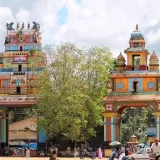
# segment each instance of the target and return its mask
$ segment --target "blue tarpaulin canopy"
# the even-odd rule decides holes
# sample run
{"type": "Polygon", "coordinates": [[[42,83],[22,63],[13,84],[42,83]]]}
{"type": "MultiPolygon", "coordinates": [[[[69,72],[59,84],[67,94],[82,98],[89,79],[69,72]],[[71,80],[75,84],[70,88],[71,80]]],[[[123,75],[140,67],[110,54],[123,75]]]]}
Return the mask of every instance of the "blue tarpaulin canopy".
{"type": "Polygon", "coordinates": [[[37,147],[37,143],[30,143],[29,146],[30,149],[36,149],[37,147]]]}
{"type": "Polygon", "coordinates": [[[31,143],[29,144],[25,144],[21,145],[24,146],[22,147],[26,149],[28,147],[31,149],[36,149],[37,147],[37,143],[31,143]]]}

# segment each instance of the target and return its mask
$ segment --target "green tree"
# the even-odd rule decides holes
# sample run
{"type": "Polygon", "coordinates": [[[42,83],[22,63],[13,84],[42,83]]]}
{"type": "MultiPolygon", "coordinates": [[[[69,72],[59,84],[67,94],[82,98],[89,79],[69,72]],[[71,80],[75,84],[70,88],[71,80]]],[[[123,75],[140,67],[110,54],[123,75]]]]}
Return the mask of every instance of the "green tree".
{"type": "Polygon", "coordinates": [[[62,133],[71,140],[85,140],[92,136],[96,135],[96,127],[102,124],[102,118],[101,113],[103,109],[102,98],[106,91],[105,86],[106,79],[108,78],[109,70],[113,66],[113,62],[112,55],[108,49],[99,47],[86,48],[82,49],[70,43],[62,44],[55,49],[54,47],[50,46],[45,46],[45,52],[48,58],[48,63],[40,76],[40,91],[38,95],[38,109],[40,113],[44,117],[39,120],[39,125],[47,134],[49,138],[53,138],[57,136],[62,133]]]}
{"type": "Polygon", "coordinates": [[[150,109],[152,108],[147,108],[143,107],[141,108],[130,108],[125,110],[122,115],[121,128],[121,142],[124,143],[128,142],[129,141],[131,136],[134,135],[139,139],[137,140],[141,143],[142,141],[143,143],[146,142],[147,128],[150,126],[155,125],[154,119],[153,110],[150,109]]]}

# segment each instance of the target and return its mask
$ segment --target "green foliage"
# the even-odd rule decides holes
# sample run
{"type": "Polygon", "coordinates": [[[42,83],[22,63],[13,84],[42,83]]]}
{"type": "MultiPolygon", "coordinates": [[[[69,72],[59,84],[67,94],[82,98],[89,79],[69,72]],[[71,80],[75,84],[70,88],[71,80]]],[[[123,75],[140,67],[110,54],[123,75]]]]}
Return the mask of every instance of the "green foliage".
{"type": "Polygon", "coordinates": [[[136,56],[134,58],[134,62],[135,64],[133,65],[140,65],[141,58],[136,56]]]}
{"type": "Polygon", "coordinates": [[[31,48],[33,49],[30,49],[29,54],[30,52],[31,56],[34,56],[36,54],[37,50],[35,48],[31,48]]]}
{"type": "Polygon", "coordinates": [[[126,110],[125,110],[122,115],[121,130],[121,142],[124,143],[128,142],[129,141],[131,136],[133,135],[137,136],[139,142],[146,142],[147,128],[150,126],[155,125],[153,111],[152,112],[151,108],[130,108],[126,110]]]}
{"type": "Polygon", "coordinates": [[[88,48],[83,49],[79,48],[73,44],[65,43],[55,48],[51,46],[46,46],[45,51],[48,58],[48,63],[40,76],[40,93],[38,94],[38,98],[39,102],[38,107],[39,111],[44,117],[39,120],[39,125],[47,134],[51,138],[57,137],[60,134],[66,135],[67,138],[71,140],[85,140],[92,136],[96,134],[95,128],[100,125],[102,125],[102,118],[101,113],[103,110],[102,98],[105,93],[105,83],[109,73],[109,69],[113,67],[113,62],[112,55],[107,48],[94,47],[88,48]]]}
{"type": "Polygon", "coordinates": [[[9,122],[10,123],[22,120],[26,118],[32,117],[30,116],[34,114],[31,113],[33,113],[32,109],[28,108],[15,108],[10,110],[8,111],[10,111],[9,122]]]}

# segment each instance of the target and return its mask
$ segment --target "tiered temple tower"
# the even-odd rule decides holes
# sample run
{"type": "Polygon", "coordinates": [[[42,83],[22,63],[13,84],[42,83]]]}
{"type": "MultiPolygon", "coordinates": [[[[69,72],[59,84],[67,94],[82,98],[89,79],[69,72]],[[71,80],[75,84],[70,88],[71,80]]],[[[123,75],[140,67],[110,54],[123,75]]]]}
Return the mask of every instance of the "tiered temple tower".
{"type": "Polygon", "coordinates": [[[29,108],[36,104],[34,97],[31,97],[32,93],[38,88],[39,83],[36,74],[37,71],[41,71],[45,63],[45,57],[41,50],[41,40],[40,25],[34,21],[31,27],[29,22],[25,28],[24,23],[20,26],[18,22],[16,28],[13,28],[13,22],[7,25],[6,23],[7,29],[7,35],[5,39],[5,52],[0,54],[0,143],[1,149],[8,144],[8,118],[9,110],[13,108],[29,108]]]}
{"type": "Polygon", "coordinates": [[[123,111],[127,108],[134,107],[134,108],[141,107],[151,107],[154,113],[156,121],[156,133],[153,133],[152,136],[160,137],[160,81],[159,60],[154,50],[149,59],[149,63],[147,62],[148,58],[149,52],[145,47],[145,41],[144,37],[138,28],[138,25],[136,25],[136,30],[132,32],[129,42],[129,48],[125,49],[124,51],[127,57],[126,61],[122,53],[118,56],[116,61],[115,68],[110,74],[110,79],[107,83],[108,95],[104,97],[103,101],[105,106],[105,111],[102,113],[104,117],[104,141],[108,142],[116,140],[120,141],[120,127],[121,115],[123,111]]]}

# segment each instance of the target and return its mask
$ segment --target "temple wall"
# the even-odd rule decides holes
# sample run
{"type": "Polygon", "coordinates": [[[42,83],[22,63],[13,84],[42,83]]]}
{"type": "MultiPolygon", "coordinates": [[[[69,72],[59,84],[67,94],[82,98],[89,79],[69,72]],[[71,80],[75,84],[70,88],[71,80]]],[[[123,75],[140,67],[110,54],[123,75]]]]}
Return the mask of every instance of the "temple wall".
{"type": "Polygon", "coordinates": [[[123,78],[121,79],[116,79],[116,92],[127,92],[128,90],[128,79],[123,78]],[[123,83],[123,87],[119,87],[120,82],[121,83],[123,83]]]}
{"type": "Polygon", "coordinates": [[[143,81],[143,91],[156,91],[156,85],[157,81],[156,83],[156,78],[144,78],[143,81]],[[149,83],[152,82],[154,83],[154,86],[149,86],[149,83]]]}

